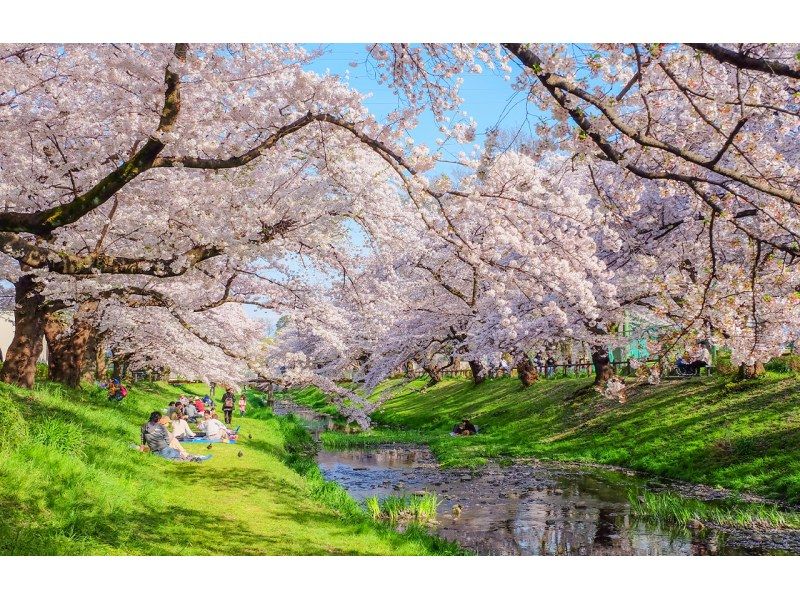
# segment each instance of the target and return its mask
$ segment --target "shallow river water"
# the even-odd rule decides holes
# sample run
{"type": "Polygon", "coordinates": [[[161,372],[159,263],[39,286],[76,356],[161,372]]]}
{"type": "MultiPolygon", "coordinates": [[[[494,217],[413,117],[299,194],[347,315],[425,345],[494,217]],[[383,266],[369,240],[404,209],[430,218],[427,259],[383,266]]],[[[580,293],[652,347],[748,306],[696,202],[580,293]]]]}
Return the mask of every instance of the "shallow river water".
{"type": "MultiPolygon", "coordinates": [[[[357,500],[362,501],[371,496],[401,495],[424,491],[435,492],[441,501],[433,532],[479,554],[486,555],[695,555],[800,554],[800,532],[758,532],[746,530],[687,529],[682,526],[661,526],[631,515],[628,497],[630,492],[645,488],[649,490],[672,489],[691,495],[691,487],[624,472],[583,466],[535,462],[502,467],[492,463],[478,470],[440,468],[430,451],[424,446],[386,445],[363,449],[334,451],[320,450],[316,459],[325,477],[342,485],[357,500]]],[[[275,413],[293,413],[305,421],[313,433],[329,427],[331,422],[311,411],[286,402],[276,404],[275,413]]]]}

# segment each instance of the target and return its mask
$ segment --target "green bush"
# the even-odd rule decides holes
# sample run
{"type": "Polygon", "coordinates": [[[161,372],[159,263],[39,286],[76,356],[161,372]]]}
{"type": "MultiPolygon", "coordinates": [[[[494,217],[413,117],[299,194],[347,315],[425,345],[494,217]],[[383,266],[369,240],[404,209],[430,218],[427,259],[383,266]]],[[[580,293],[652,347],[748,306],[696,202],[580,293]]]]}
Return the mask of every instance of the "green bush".
{"type": "Polygon", "coordinates": [[[716,358],[714,362],[716,373],[724,375],[729,375],[738,372],[738,367],[733,364],[731,360],[731,356],[729,352],[722,352],[717,354],[716,358]]]}
{"type": "Polygon", "coordinates": [[[766,370],[778,373],[800,372],[800,355],[794,354],[787,354],[771,359],[765,366],[766,370]]]}

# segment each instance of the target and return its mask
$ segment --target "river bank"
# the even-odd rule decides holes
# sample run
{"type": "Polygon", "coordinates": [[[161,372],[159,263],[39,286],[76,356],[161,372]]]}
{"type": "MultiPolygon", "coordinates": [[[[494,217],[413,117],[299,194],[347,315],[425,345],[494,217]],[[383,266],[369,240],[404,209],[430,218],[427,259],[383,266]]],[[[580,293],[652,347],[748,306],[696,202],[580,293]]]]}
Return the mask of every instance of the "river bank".
{"type": "MultiPolygon", "coordinates": [[[[755,496],[743,496],[726,491],[678,481],[672,481],[618,467],[521,459],[501,467],[497,462],[470,468],[441,468],[431,451],[424,445],[393,443],[341,448],[324,445],[316,459],[325,478],[341,484],[361,504],[416,495],[433,496],[438,504],[437,522],[431,531],[481,555],[800,555],[800,513],[785,512],[755,496]]],[[[331,417],[285,399],[276,401],[275,412],[296,414],[318,439],[326,437],[328,429],[336,426],[331,417]]]]}
{"type": "MultiPolygon", "coordinates": [[[[585,380],[542,380],[525,390],[516,379],[489,380],[477,388],[464,379],[446,379],[432,388],[426,388],[426,379],[389,381],[375,391],[392,395],[373,415],[375,428],[365,433],[324,432],[321,437],[327,447],[339,449],[391,442],[425,443],[444,467],[479,467],[493,459],[501,464],[524,458],[591,463],[623,467],[719,489],[758,495],[796,505],[800,499],[800,379],[796,374],[769,373],[762,378],[738,383],[722,376],[689,380],[667,381],[658,386],[642,386],[629,393],[629,401],[623,405],[599,397],[585,380]],[[454,424],[465,416],[481,428],[480,435],[455,439],[447,434],[454,424]]],[[[291,394],[294,400],[311,407],[331,411],[322,394],[314,388],[291,394]]]]}
{"type": "MultiPolygon", "coordinates": [[[[109,403],[102,389],[69,389],[50,383],[38,385],[33,391],[0,385],[0,555],[420,555],[461,553],[454,546],[415,529],[401,535],[385,525],[376,523],[338,486],[325,480],[302,447],[310,442],[307,433],[293,420],[276,417],[268,410],[251,407],[246,418],[234,417],[234,425],[241,425],[238,444],[217,444],[210,449],[214,458],[202,463],[175,463],[133,450],[130,445],[138,442],[139,428],[151,410],[160,410],[186,390],[202,396],[205,386],[177,388],[162,383],[134,385],[121,404],[109,403]]],[[[205,443],[190,445],[189,452],[208,453],[205,443]]]]}

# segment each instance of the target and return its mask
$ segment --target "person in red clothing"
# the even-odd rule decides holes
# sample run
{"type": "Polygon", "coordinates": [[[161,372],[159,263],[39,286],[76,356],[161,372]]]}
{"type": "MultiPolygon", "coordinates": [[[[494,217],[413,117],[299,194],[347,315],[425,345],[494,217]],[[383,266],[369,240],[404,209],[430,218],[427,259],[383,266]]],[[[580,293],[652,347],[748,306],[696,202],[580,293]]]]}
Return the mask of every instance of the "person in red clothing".
{"type": "Polygon", "coordinates": [[[198,412],[202,415],[205,411],[205,405],[201,399],[201,398],[197,397],[193,402],[198,412]]]}

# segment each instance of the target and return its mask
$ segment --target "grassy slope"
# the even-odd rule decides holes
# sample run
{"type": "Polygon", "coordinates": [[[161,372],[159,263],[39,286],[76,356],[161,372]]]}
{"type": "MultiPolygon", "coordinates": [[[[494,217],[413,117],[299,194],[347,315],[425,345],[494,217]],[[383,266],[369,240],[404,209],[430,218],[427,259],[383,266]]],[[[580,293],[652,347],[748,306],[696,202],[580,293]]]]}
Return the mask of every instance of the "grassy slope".
{"type": "MultiPolygon", "coordinates": [[[[110,405],[103,392],[67,391],[56,385],[45,383],[32,392],[0,384],[0,536],[0,554],[430,554],[436,542],[417,534],[401,535],[371,521],[339,487],[323,481],[315,467],[289,467],[286,440],[306,436],[297,425],[273,416],[266,410],[250,409],[250,417],[234,418],[234,424],[241,424],[242,441],[235,445],[214,445],[212,459],[201,464],[171,462],[132,450],[129,445],[138,441],[139,427],[151,410],[162,408],[181,391],[163,384],[135,386],[121,405],[110,405]]],[[[206,452],[205,444],[188,445],[191,452],[206,452]]]]}
{"type": "MultiPolygon", "coordinates": [[[[514,379],[491,380],[476,389],[466,380],[448,379],[425,392],[423,379],[394,389],[394,396],[374,416],[375,421],[392,429],[378,430],[361,438],[338,434],[326,434],[325,442],[342,444],[397,439],[427,441],[444,465],[478,465],[487,458],[531,456],[564,460],[579,460],[627,466],[664,475],[800,502],[800,377],[769,373],[762,379],[735,384],[723,377],[666,382],[659,386],[638,388],[625,405],[608,402],[591,391],[586,380],[540,381],[526,390],[514,379]],[[481,427],[481,434],[467,438],[453,438],[447,434],[454,423],[465,416],[481,427]]],[[[305,402],[318,401],[320,397],[306,392],[305,402]]]]}

